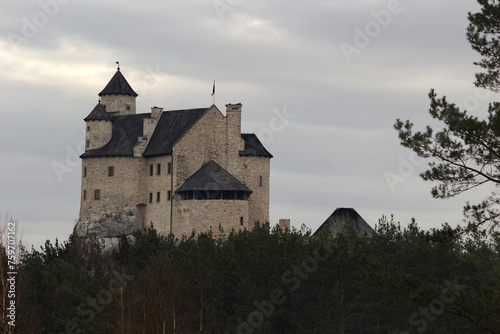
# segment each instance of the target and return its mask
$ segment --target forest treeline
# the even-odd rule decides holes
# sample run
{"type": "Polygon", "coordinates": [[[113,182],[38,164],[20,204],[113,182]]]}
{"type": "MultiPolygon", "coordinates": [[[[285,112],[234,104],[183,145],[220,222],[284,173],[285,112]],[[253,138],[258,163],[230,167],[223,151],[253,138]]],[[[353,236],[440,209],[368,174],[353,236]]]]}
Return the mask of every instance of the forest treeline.
{"type": "MultiPolygon", "coordinates": [[[[179,240],[171,236],[159,236],[153,227],[136,233],[134,242],[122,237],[118,250],[112,254],[103,254],[101,245],[95,240],[82,241],[72,236],[63,243],[47,241],[43,247],[22,252],[17,270],[17,304],[15,333],[338,333],[500,333],[500,235],[495,233],[478,233],[461,236],[448,226],[425,232],[413,222],[402,228],[399,223],[384,218],[379,221],[373,238],[359,238],[353,230],[346,229],[335,237],[327,233],[312,237],[306,229],[286,231],[260,224],[251,231],[232,232],[222,238],[206,233],[179,240]]],[[[2,334],[13,329],[7,325],[5,314],[6,288],[3,289],[2,334]]],[[[7,266],[4,247],[2,246],[2,284],[6,279],[7,266]]]]}

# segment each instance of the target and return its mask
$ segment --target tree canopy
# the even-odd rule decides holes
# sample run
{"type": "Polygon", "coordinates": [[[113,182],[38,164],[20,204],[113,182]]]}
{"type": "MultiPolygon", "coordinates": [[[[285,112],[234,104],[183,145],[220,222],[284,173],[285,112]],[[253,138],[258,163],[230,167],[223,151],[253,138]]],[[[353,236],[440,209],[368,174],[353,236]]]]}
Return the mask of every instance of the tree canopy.
{"type": "MultiPolygon", "coordinates": [[[[439,97],[432,88],[429,94],[430,102],[429,114],[442,123],[442,129],[436,130],[429,126],[423,131],[414,131],[412,122],[408,120],[404,121],[397,119],[394,126],[398,133],[402,146],[407,147],[414,151],[418,156],[429,160],[429,169],[420,175],[425,181],[439,181],[438,185],[432,188],[432,195],[436,198],[447,198],[456,196],[471,189],[490,183],[496,187],[500,184],[500,102],[494,102],[489,105],[487,119],[480,119],[448,101],[446,97],[439,97]]],[[[469,23],[466,35],[473,49],[479,52],[483,58],[475,63],[487,71],[476,75],[475,86],[498,92],[500,85],[500,41],[500,3],[496,0],[477,0],[482,7],[479,13],[468,13],[469,23]]],[[[473,231],[493,229],[498,226],[500,213],[499,209],[500,199],[499,193],[495,190],[480,203],[473,205],[468,204],[463,208],[467,223],[466,230],[473,231]]]]}

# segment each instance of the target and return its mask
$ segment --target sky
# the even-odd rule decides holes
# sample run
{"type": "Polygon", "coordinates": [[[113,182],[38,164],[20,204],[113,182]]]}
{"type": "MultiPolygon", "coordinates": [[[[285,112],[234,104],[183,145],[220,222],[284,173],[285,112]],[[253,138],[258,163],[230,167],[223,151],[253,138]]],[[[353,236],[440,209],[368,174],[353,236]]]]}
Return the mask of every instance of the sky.
{"type": "Polygon", "coordinates": [[[391,217],[405,225],[413,218],[425,229],[462,222],[462,208],[467,201],[475,203],[488,195],[489,190],[480,188],[449,200],[433,199],[430,193],[433,184],[422,180],[419,175],[428,164],[401,146],[393,126],[397,118],[411,120],[419,130],[428,125],[441,126],[430,117],[428,93],[432,89],[479,117],[485,117],[487,105],[496,96],[473,86],[474,74],[480,69],[472,63],[480,59],[466,40],[467,14],[480,8],[474,0],[274,0],[198,0],[146,1],[2,0],[0,9],[0,222],[11,218],[18,222],[18,234],[26,245],[40,246],[47,240],[67,240],[79,215],[81,163],[77,156],[83,152],[84,120],[97,102],[99,93],[113,76],[118,60],[122,72],[137,94],[137,113],[146,113],[153,105],[169,109],[207,107],[212,104],[212,83],[216,81],[216,104],[224,113],[226,103],[243,103],[242,132],[256,134],[274,156],[271,165],[270,222],[275,225],[280,218],[288,218],[297,229],[303,224],[314,232],[337,207],[352,207],[373,227],[382,216],[391,217]]]}

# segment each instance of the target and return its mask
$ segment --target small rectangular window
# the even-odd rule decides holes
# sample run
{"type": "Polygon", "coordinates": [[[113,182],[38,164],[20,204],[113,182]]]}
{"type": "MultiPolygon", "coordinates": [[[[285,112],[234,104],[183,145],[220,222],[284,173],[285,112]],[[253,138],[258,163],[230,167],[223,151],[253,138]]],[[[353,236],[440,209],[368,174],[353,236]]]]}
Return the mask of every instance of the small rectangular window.
{"type": "Polygon", "coordinates": [[[153,165],[150,165],[149,168],[149,175],[152,176],[153,176],[153,165]]]}
{"type": "Polygon", "coordinates": [[[244,222],[244,217],[241,216],[240,219],[240,225],[243,226],[244,222]]]}
{"type": "Polygon", "coordinates": [[[87,177],[87,167],[84,167],[83,173],[83,177],[87,177]]]}
{"type": "Polygon", "coordinates": [[[172,170],[172,167],[170,162],[169,161],[167,168],[167,173],[170,174],[171,174],[172,170]]]}
{"type": "Polygon", "coordinates": [[[83,200],[86,200],[87,194],[86,195],[86,190],[83,190],[83,200]]]}
{"type": "Polygon", "coordinates": [[[90,142],[88,139],[86,142],[86,148],[89,148],[90,144],[90,142]]]}
{"type": "Polygon", "coordinates": [[[90,131],[90,126],[87,126],[87,131],[90,131]]]}
{"type": "Polygon", "coordinates": [[[157,164],[157,175],[161,175],[161,164],[157,164]]]}
{"type": "Polygon", "coordinates": [[[95,190],[95,194],[94,199],[96,200],[100,200],[101,196],[100,190],[95,190]]]}
{"type": "Polygon", "coordinates": [[[157,192],[157,197],[156,201],[159,202],[160,202],[160,192],[157,192]]]}
{"type": "Polygon", "coordinates": [[[152,203],[153,201],[153,193],[149,193],[149,203],[152,203]]]}
{"type": "Polygon", "coordinates": [[[261,176],[259,176],[259,186],[262,187],[263,185],[263,177],[261,176]]]}
{"type": "Polygon", "coordinates": [[[126,110],[129,111],[130,111],[130,105],[126,105],[126,110]]]}
{"type": "Polygon", "coordinates": [[[114,176],[114,168],[115,167],[112,166],[108,167],[108,176],[114,176]]]}
{"type": "Polygon", "coordinates": [[[167,194],[167,200],[170,201],[171,199],[171,191],[168,191],[167,194]]]}

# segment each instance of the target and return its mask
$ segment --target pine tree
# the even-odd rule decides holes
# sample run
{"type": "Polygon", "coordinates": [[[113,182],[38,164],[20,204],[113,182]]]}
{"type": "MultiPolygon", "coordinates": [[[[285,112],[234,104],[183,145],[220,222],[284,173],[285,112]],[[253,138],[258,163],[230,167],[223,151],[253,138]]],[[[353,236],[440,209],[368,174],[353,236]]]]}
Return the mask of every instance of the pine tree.
{"type": "MultiPolygon", "coordinates": [[[[450,198],[469,190],[487,184],[500,185],[500,103],[494,102],[489,105],[487,120],[483,120],[469,114],[443,97],[438,97],[432,88],[429,95],[431,101],[429,112],[432,117],[443,123],[443,129],[436,131],[428,125],[425,131],[413,131],[413,122],[397,119],[394,126],[398,133],[402,145],[411,149],[420,157],[430,159],[428,170],[420,175],[425,181],[439,181],[440,183],[432,189],[432,195],[436,198],[450,198]]],[[[477,73],[475,85],[496,92],[500,91],[500,4],[498,0],[477,0],[482,7],[480,12],[468,16],[470,24],[467,29],[467,37],[473,49],[479,52],[483,58],[475,64],[487,70],[486,73],[477,73]]],[[[463,209],[467,223],[466,231],[490,230],[498,225],[500,216],[500,195],[495,191],[480,203],[476,205],[467,204],[463,209]]]]}

